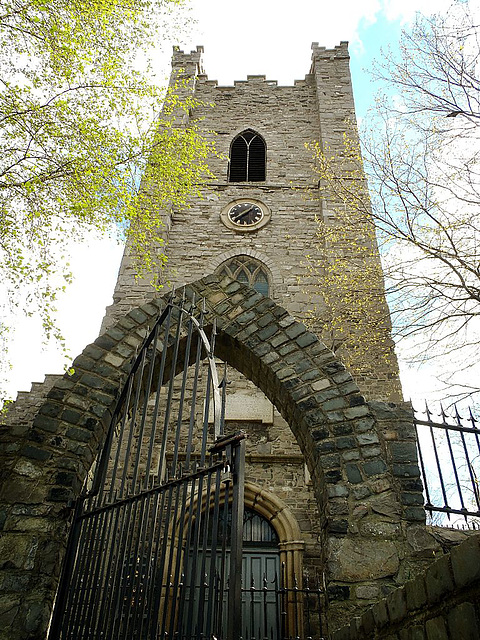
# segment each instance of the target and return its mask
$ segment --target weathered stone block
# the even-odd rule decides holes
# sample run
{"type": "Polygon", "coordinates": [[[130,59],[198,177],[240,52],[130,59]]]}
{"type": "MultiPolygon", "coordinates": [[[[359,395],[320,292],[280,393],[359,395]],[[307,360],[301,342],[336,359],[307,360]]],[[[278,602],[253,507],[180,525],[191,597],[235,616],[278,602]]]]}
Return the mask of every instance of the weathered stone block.
{"type": "Polygon", "coordinates": [[[422,493],[418,492],[401,492],[401,498],[402,504],[407,505],[424,505],[424,498],[422,493]]]}
{"type": "Polygon", "coordinates": [[[373,432],[371,433],[363,432],[365,433],[358,434],[357,436],[357,440],[360,446],[370,445],[375,444],[377,444],[379,441],[377,434],[373,432]]]}
{"type": "Polygon", "coordinates": [[[405,442],[390,442],[389,445],[393,461],[400,463],[416,462],[417,458],[417,452],[415,443],[405,442]]]}
{"type": "Polygon", "coordinates": [[[322,408],[326,411],[330,411],[344,408],[346,406],[346,402],[345,401],[342,397],[337,397],[339,398],[335,398],[325,401],[323,404],[322,408]]]}
{"type": "Polygon", "coordinates": [[[332,578],[342,582],[354,582],[367,581],[396,574],[399,567],[399,557],[395,544],[389,541],[375,540],[365,540],[357,536],[356,538],[333,539],[329,541],[328,565],[332,578]]]}
{"type": "Polygon", "coordinates": [[[345,410],[345,415],[347,419],[361,418],[362,417],[368,415],[369,411],[368,405],[360,405],[360,406],[349,408],[345,410]]]}
{"type": "Polygon", "coordinates": [[[14,471],[19,474],[34,479],[39,477],[44,473],[40,465],[36,465],[28,460],[21,459],[14,465],[14,471]]]}
{"type": "Polygon", "coordinates": [[[452,548],[451,553],[451,558],[452,568],[455,582],[460,588],[471,583],[480,581],[480,536],[475,535],[457,547],[452,548]]]}
{"type": "Polygon", "coordinates": [[[94,344],[101,348],[106,350],[107,351],[111,350],[115,345],[116,341],[108,336],[102,335],[95,340],[94,344]]]}
{"type": "Polygon", "coordinates": [[[27,533],[4,533],[0,539],[0,569],[16,569],[33,570],[35,559],[38,548],[38,540],[37,536],[27,533]]]}
{"type": "Polygon", "coordinates": [[[354,449],[356,445],[354,437],[350,437],[346,436],[348,437],[340,437],[335,439],[335,442],[338,449],[354,449]]]}
{"type": "Polygon", "coordinates": [[[448,627],[452,638],[464,640],[477,640],[480,636],[480,628],[474,604],[471,602],[463,602],[452,609],[448,615],[448,627]]]}
{"type": "Polygon", "coordinates": [[[423,625],[415,625],[402,632],[400,636],[401,640],[425,640],[426,637],[425,632],[423,625]]]}
{"type": "Polygon", "coordinates": [[[379,630],[387,625],[389,620],[387,608],[385,600],[381,600],[375,604],[372,608],[372,612],[374,617],[375,625],[379,630]]]}
{"type": "Polygon", "coordinates": [[[343,485],[338,484],[338,485],[331,486],[333,485],[328,486],[327,491],[328,496],[331,498],[348,496],[349,492],[347,488],[343,485]]]}
{"type": "Polygon", "coordinates": [[[431,565],[428,569],[425,576],[425,580],[428,602],[433,603],[438,602],[447,594],[453,590],[454,585],[451,573],[449,556],[444,556],[431,565]]]}
{"type": "Polygon", "coordinates": [[[360,471],[357,465],[352,463],[345,466],[347,475],[347,480],[353,484],[361,483],[363,479],[360,471]]]}
{"type": "Polygon", "coordinates": [[[348,398],[348,403],[350,407],[353,407],[362,405],[366,403],[366,401],[364,397],[360,395],[349,395],[348,398]]]}
{"type": "MultiPolygon", "coordinates": [[[[356,597],[360,599],[374,600],[378,600],[380,595],[380,590],[377,585],[371,584],[373,585],[361,585],[356,588],[356,597]]],[[[367,618],[373,619],[373,614],[371,614],[371,610],[368,609],[366,613],[370,613],[370,616],[363,616],[367,618]]]]}
{"type": "MultiPolygon", "coordinates": [[[[294,339],[299,337],[301,335],[306,333],[306,329],[304,325],[300,323],[296,323],[292,325],[291,325],[285,329],[285,333],[289,336],[290,339],[294,339]]],[[[310,343],[312,343],[316,341],[315,339],[314,341],[310,343]]]]}
{"type": "Polygon", "coordinates": [[[407,613],[407,607],[406,603],[405,592],[403,588],[398,588],[387,597],[386,601],[390,620],[394,623],[396,623],[404,619],[407,613]]]}
{"type": "Polygon", "coordinates": [[[371,493],[370,489],[366,486],[357,486],[359,487],[355,487],[351,490],[353,495],[356,500],[361,500],[366,498],[371,495],[371,493]]]}
{"type": "Polygon", "coordinates": [[[426,530],[424,526],[416,525],[410,525],[407,530],[407,536],[406,538],[415,555],[426,557],[433,557],[436,552],[441,551],[441,548],[439,544],[431,534],[426,530]]]}
{"type": "Polygon", "coordinates": [[[328,470],[325,474],[325,479],[327,483],[331,483],[335,484],[341,481],[342,479],[342,474],[340,470],[338,469],[331,469],[333,470],[328,470]]]}
{"type": "Polygon", "coordinates": [[[52,457],[52,453],[50,451],[36,447],[31,445],[25,444],[20,450],[21,454],[28,458],[44,462],[52,457]]]}
{"type": "Polygon", "coordinates": [[[34,418],[34,426],[38,428],[51,433],[55,433],[59,431],[60,424],[59,420],[39,414],[34,418]]]}
{"type": "Polygon", "coordinates": [[[0,602],[0,628],[6,631],[10,629],[15,624],[15,620],[19,617],[22,600],[23,599],[16,594],[4,594],[0,602]]]}
{"type": "Polygon", "coordinates": [[[448,636],[446,627],[444,619],[441,617],[437,617],[427,621],[425,626],[426,630],[427,640],[448,640],[448,636]]]}
{"type": "Polygon", "coordinates": [[[318,338],[313,334],[307,331],[303,334],[297,337],[295,341],[300,348],[305,348],[317,342],[318,338]]]}
{"type": "Polygon", "coordinates": [[[409,506],[405,508],[403,513],[405,519],[414,522],[425,522],[426,516],[424,508],[422,507],[409,506]]]}
{"type": "Polygon", "coordinates": [[[334,601],[344,601],[349,599],[350,595],[350,587],[343,585],[334,585],[327,586],[327,590],[329,601],[333,602],[334,601]]]}
{"type": "MultiPolygon", "coordinates": [[[[147,322],[148,318],[147,314],[142,311],[141,309],[137,308],[135,308],[130,311],[127,315],[127,316],[138,324],[142,324],[146,322],[147,322]]],[[[105,347],[108,348],[112,348],[110,347],[105,347]]]]}
{"type": "Polygon", "coordinates": [[[82,429],[77,427],[72,427],[67,430],[66,434],[67,438],[80,442],[88,442],[92,437],[91,433],[87,430],[82,429]]]}
{"type": "Polygon", "coordinates": [[[414,464],[393,464],[393,475],[400,477],[417,477],[420,475],[420,471],[418,465],[414,464]]]}
{"type": "Polygon", "coordinates": [[[348,531],[348,521],[343,519],[329,519],[328,524],[328,529],[330,533],[335,534],[346,534],[348,531]]]}
{"type": "Polygon", "coordinates": [[[318,428],[311,431],[311,435],[314,441],[318,441],[323,440],[329,437],[330,437],[330,433],[328,429],[324,427],[322,428],[318,428]]]}
{"type": "Polygon", "coordinates": [[[378,475],[385,472],[386,468],[387,468],[385,462],[381,459],[373,459],[363,463],[363,468],[364,472],[367,476],[371,476],[378,475]]]}
{"type": "Polygon", "coordinates": [[[341,422],[343,423],[338,423],[332,426],[332,428],[334,435],[339,436],[348,435],[353,433],[352,423],[348,422],[341,422]]]}
{"type": "MultiPolygon", "coordinates": [[[[117,326],[113,327],[110,327],[104,334],[108,336],[117,342],[118,342],[124,339],[126,335],[126,331],[123,329],[117,326]]],[[[145,309],[142,310],[145,311],[145,309]]]]}

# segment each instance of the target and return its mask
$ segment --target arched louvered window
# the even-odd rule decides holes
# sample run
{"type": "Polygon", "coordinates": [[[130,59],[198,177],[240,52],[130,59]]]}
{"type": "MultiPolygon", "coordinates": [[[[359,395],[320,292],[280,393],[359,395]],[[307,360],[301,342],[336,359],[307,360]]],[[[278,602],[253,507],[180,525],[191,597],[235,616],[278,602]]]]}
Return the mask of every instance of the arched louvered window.
{"type": "MultiPolygon", "coordinates": [[[[244,547],[272,547],[278,549],[279,539],[277,533],[268,520],[250,508],[245,506],[243,520],[243,539],[244,547]]],[[[231,543],[231,523],[232,511],[228,510],[226,524],[223,518],[219,519],[217,536],[221,541],[225,536],[228,547],[231,543]]],[[[213,518],[209,518],[207,537],[208,544],[211,545],[214,523],[213,518]]],[[[205,532],[203,528],[200,534],[202,543],[205,532]]],[[[195,534],[193,526],[191,530],[191,535],[195,534]]]]}
{"type": "Polygon", "coordinates": [[[266,171],[266,146],[262,137],[254,131],[249,129],[238,135],[234,140],[231,147],[230,158],[229,181],[232,182],[257,181],[265,181],[266,171]]]}
{"type": "Polygon", "coordinates": [[[232,258],[221,265],[217,271],[220,276],[227,276],[251,287],[263,295],[268,296],[270,295],[269,277],[265,266],[259,261],[247,255],[240,255],[232,258]]]}

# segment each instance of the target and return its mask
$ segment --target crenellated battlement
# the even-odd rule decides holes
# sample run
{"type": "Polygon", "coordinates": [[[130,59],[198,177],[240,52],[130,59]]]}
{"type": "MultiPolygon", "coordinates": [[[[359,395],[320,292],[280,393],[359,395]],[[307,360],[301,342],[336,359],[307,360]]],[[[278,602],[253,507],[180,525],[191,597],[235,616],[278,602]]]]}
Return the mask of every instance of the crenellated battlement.
{"type": "Polygon", "coordinates": [[[186,53],[177,46],[173,46],[172,63],[172,70],[178,70],[182,69],[187,75],[200,75],[204,73],[202,55],[204,51],[204,46],[198,45],[194,51],[193,49],[190,53],[186,53]]]}
{"type": "Polygon", "coordinates": [[[312,52],[312,60],[317,56],[327,58],[335,57],[340,58],[349,58],[348,45],[348,41],[341,41],[339,45],[337,45],[332,49],[328,49],[323,46],[319,46],[319,42],[313,42],[311,46],[312,52]]]}
{"type": "Polygon", "coordinates": [[[173,47],[172,65],[172,69],[177,71],[181,70],[185,75],[196,77],[197,81],[213,88],[224,89],[242,88],[246,86],[257,85],[282,88],[302,87],[311,82],[314,75],[319,71],[318,67],[325,61],[339,60],[348,61],[350,59],[347,41],[342,41],[332,49],[328,49],[317,42],[313,42],[311,46],[312,52],[312,63],[310,71],[303,79],[298,79],[294,81],[293,85],[278,85],[278,81],[267,79],[266,75],[247,75],[247,80],[235,80],[233,85],[219,85],[217,80],[209,79],[203,68],[203,64],[202,55],[204,51],[204,46],[197,46],[196,49],[186,53],[178,47],[173,47]]]}

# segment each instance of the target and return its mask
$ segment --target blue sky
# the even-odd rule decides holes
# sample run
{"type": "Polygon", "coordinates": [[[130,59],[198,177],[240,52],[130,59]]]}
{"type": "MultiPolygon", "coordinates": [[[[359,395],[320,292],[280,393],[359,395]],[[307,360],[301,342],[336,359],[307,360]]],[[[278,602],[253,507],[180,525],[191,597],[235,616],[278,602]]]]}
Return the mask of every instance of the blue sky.
{"type": "Polygon", "coordinates": [[[399,19],[392,21],[387,20],[384,13],[381,13],[373,24],[367,22],[364,18],[359,25],[358,32],[360,42],[352,47],[350,64],[355,100],[357,119],[363,118],[372,103],[373,96],[378,87],[369,74],[373,61],[382,59],[382,50],[386,51],[390,45],[394,51],[401,35],[402,21],[399,19]]]}
{"type": "MultiPolygon", "coordinates": [[[[264,74],[282,84],[293,84],[294,79],[301,79],[309,70],[312,41],[331,49],[342,40],[350,41],[351,66],[358,118],[363,118],[373,98],[374,86],[367,72],[373,60],[381,56],[381,48],[396,47],[402,26],[408,26],[418,8],[425,12],[440,11],[449,5],[443,0],[373,0],[345,0],[341,3],[323,3],[318,0],[300,0],[285,5],[284,10],[276,0],[244,0],[240,3],[232,3],[227,0],[192,0],[191,12],[179,18],[180,22],[190,24],[182,48],[189,50],[200,44],[205,46],[204,63],[209,78],[218,80],[221,85],[246,78],[247,74],[264,74]]],[[[71,265],[76,281],[58,305],[61,326],[73,358],[96,338],[106,306],[110,304],[122,251],[114,242],[91,237],[84,246],[73,245],[71,265]]],[[[42,352],[40,328],[33,319],[26,321],[16,319],[16,336],[12,341],[10,356],[13,366],[8,392],[14,397],[19,390],[29,390],[32,381],[43,381],[45,373],[60,373],[63,368],[62,356],[54,345],[42,352]]],[[[178,43],[178,36],[164,42],[163,53],[158,53],[158,72],[160,77],[168,73],[172,45],[178,43]]]]}

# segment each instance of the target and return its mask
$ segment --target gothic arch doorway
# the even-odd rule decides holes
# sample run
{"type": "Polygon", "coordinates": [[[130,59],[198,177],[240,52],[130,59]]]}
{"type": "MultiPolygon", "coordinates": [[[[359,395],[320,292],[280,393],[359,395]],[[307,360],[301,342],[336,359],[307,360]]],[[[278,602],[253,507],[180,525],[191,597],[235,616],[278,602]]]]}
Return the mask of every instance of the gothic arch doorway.
{"type": "MultiPolygon", "coordinates": [[[[241,609],[242,627],[241,635],[244,639],[265,638],[269,640],[280,638],[322,637],[323,609],[322,591],[317,581],[303,585],[303,563],[304,543],[298,523],[290,509],[274,493],[247,481],[244,490],[241,609]]],[[[222,545],[226,546],[227,556],[231,547],[231,521],[220,520],[217,540],[214,523],[216,518],[214,511],[218,506],[208,493],[204,492],[200,501],[197,495],[194,500],[194,508],[208,524],[208,530],[202,530],[200,543],[205,533],[208,558],[214,553],[220,554],[222,545]]],[[[190,607],[193,619],[203,618],[202,608],[206,610],[209,605],[206,590],[198,589],[193,596],[194,601],[190,607]]],[[[198,565],[191,551],[186,580],[191,580],[193,571],[198,573],[194,582],[200,583],[204,574],[207,582],[209,578],[198,565]]],[[[222,488],[220,492],[220,514],[229,494],[222,488]]],[[[222,616],[226,614],[226,588],[223,600],[222,616]]],[[[184,542],[186,548],[193,549],[195,545],[192,540],[184,542]]],[[[178,540],[178,526],[177,534],[171,537],[178,540]]],[[[217,580],[220,587],[220,575],[217,580]]]]}

